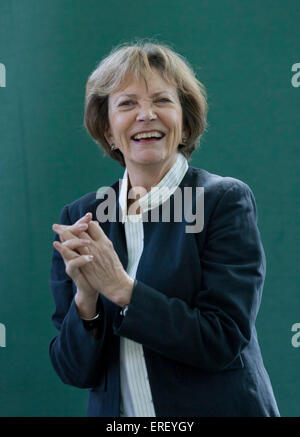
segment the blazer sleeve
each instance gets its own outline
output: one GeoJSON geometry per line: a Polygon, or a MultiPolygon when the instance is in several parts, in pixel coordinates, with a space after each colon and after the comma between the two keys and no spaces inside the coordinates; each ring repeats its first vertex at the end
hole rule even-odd
{"type": "Polygon", "coordinates": [[[114,323],[114,333],[125,336],[150,348],[154,351],[168,358],[209,371],[218,371],[230,366],[249,342],[259,307],[265,274],[265,257],[257,224],[257,214],[254,196],[247,184],[237,180],[225,192],[217,203],[207,225],[205,243],[201,251],[202,285],[196,296],[195,304],[192,308],[182,299],[170,297],[140,281],[135,282],[132,297],[125,317],[116,316],[114,323]]]}
{"type": "MultiPolygon", "coordinates": [[[[63,382],[81,388],[87,388],[99,385],[105,371],[102,358],[103,354],[105,333],[106,319],[102,301],[100,295],[97,304],[97,310],[100,311],[99,332],[99,338],[95,339],[93,335],[85,329],[82,321],[78,314],[76,305],[74,299],[73,286],[75,286],[72,280],[65,272],[65,264],[59,252],[53,246],[50,280],[49,281],[55,304],[55,311],[52,316],[52,321],[55,327],[59,330],[59,334],[51,341],[49,349],[51,362],[57,374],[63,382]]],[[[70,225],[71,223],[68,212],[68,207],[64,206],[60,216],[60,224],[70,225]]],[[[59,236],[55,233],[54,240],[59,241],[59,236]]]]}

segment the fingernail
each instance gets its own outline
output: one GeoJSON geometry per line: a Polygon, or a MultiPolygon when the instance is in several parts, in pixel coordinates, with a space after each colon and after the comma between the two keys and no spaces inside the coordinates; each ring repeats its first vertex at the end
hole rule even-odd
{"type": "Polygon", "coordinates": [[[87,225],[88,224],[81,224],[77,227],[80,229],[84,229],[87,225]]]}
{"type": "Polygon", "coordinates": [[[93,255],[87,255],[86,257],[87,261],[92,261],[94,257],[93,255]]]}

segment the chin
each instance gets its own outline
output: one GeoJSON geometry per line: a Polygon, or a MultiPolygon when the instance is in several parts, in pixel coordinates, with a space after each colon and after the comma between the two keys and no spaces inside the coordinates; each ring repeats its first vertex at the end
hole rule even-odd
{"type": "Polygon", "coordinates": [[[144,150],[146,151],[141,151],[134,157],[134,161],[140,164],[154,164],[160,162],[166,158],[166,154],[162,153],[161,150],[144,150]]]}

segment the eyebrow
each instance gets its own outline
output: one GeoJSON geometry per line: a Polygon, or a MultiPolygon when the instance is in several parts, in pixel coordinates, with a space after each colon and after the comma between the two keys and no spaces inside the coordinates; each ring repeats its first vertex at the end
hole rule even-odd
{"type": "MultiPolygon", "coordinates": [[[[130,97],[136,97],[137,95],[133,93],[129,94],[121,94],[118,96],[118,100],[121,97],[125,97],[123,96],[130,97]]],[[[168,91],[159,91],[154,93],[150,96],[153,97],[157,95],[165,93],[170,94],[168,91]]]]}

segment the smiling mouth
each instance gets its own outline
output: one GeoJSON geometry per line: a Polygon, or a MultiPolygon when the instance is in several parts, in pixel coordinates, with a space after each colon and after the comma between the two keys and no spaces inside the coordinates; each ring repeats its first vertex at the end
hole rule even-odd
{"type": "Polygon", "coordinates": [[[138,140],[131,137],[131,140],[136,143],[141,143],[139,144],[148,143],[158,142],[160,141],[165,137],[165,133],[161,138],[154,137],[150,138],[142,138],[138,140]]]}

